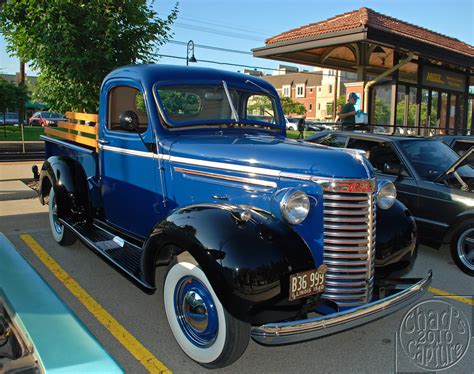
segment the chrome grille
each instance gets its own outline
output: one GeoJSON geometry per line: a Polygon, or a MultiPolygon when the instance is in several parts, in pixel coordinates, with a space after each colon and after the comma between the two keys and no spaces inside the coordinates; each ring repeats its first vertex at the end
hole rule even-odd
{"type": "Polygon", "coordinates": [[[323,297],[332,300],[341,307],[352,307],[364,304],[371,300],[373,287],[374,273],[375,243],[375,197],[374,193],[334,192],[325,190],[324,195],[324,262],[328,267],[326,278],[326,288],[323,297]]]}

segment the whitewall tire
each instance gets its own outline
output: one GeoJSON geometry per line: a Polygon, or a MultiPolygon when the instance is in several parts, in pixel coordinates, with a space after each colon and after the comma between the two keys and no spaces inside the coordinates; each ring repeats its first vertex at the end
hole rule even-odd
{"type": "Polygon", "coordinates": [[[222,367],[230,364],[242,355],[248,344],[250,336],[250,326],[246,323],[240,321],[231,316],[222,305],[203,271],[192,261],[186,260],[182,261],[174,260],[171,264],[165,277],[163,297],[166,315],[171,329],[176,340],[184,352],[195,361],[204,366],[210,368],[222,367]]]}
{"type": "Polygon", "coordinates": [[[51,188],[49,196],[49,219],[52,235],[55,241],[62,246],[66,246],[74,244],[76,238],[72,232],[61,224],[58,220],[57,209],[58,211],[58,204],[57,199],[55,195],[54,188],[51,188]]]}

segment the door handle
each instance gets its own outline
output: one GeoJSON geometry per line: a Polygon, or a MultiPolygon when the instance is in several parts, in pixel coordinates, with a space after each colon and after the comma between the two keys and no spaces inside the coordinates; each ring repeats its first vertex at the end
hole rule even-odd
{"type": "Polygon", "coordinates": [[[109,141],[102,139],[97,139],[98,143],[104,145],[109,144],[109,141]]]}

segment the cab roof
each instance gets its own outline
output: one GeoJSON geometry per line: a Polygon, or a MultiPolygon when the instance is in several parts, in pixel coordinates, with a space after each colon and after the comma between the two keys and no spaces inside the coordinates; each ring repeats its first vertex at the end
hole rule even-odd
{"type": "Polygon", "coordinates": [[[130,65],[119,68],[109,73],[104,80],[104,82],[111,79],[130,78],[141,82],[145,86],[150,87],[156,82],[166,82],[193,83],[204,81],[220,81],[224,80],[229,84],[242,84],[248,80],[268,90],[277,95],[276,91],[272,85],[265,80],[249,75],[227,71],[209,68],[158,64],[143,64],[141,65],[130,65]]]}

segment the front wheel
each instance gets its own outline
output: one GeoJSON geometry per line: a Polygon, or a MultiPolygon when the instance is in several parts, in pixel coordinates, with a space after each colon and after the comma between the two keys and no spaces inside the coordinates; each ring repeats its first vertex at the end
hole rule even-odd
{"type": "Polygon", "coordinates": [[[471,276],[474,276],[474,221],[467,221],[459,226],[459,227],[455,232],[452,239],[451,244],[451,254],[455,263],[462,271],[471,276]]]}
{"type": "Polygon", "coordinates": [[[57,212],[58,208],[58,204],[56,196],[53,188],[51,188],[49,196],[49,218],[51,231],[54,239],[57,243],[63,246],[68,246],[74,244],[77,240],[73,233],[67,228],[58,221],[58,216],[57,212]]]}
{"type": "Polygon", "coordinates": [[[250,325],[236,319],[227,312],[221,304],[205,274],[190,256],[184,260],[179,261],[175,260],[169,265],[164,284],[164,302],[165,310],[169,324],[175,338],[182,349],[191,359],[208,368],[215,368],[227,366],[239,358],[247,348],[250,336],[250,325]]]}

